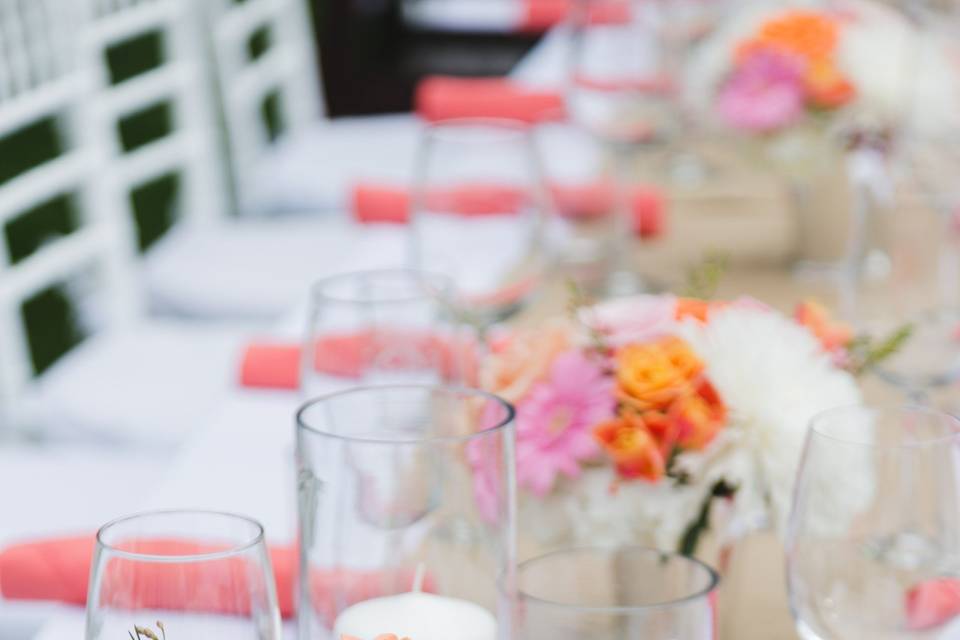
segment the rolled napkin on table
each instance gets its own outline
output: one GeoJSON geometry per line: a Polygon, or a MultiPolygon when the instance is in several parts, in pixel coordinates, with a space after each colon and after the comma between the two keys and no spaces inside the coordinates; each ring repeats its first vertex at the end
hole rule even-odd
{"type": "MultiPolygon", "coordinates": [[[[517,211],[524,205],[524,192],[516,187],[492,185],[471,185],[461,188],[437,191],[429,195],[428,208],[468,216],[492,215],[517,211]]],[[[409,221],[411,202],[410,189],[391,185],[371,183],[358,183],[353,189],[351,201],[354,220],[363,223],[387,223],[404,224],[409,221]]],[[[609,181],[600,180],[579,184],[552,184],[547,186],[560,216],[574,220],[588,220],[602,217],[616,208],[616,186],[609,181]]],[[[630,205],[634,221],[634,233],[645,238],[656,237],[664,231],[666,211],[664,197],[660,191],[650,186],[635,186],[630,189],[630,205]]]]}
{"type": "Polygon", "coordinates": [[[926,630],[941,626],[960,615],[960,579],[947,577],[919,583],[908,591],[905,605],[908,627],[912,630],[926,630]]]}
{"type": "MultiPolygon", "coordinates": [[[[242,356],[240,370],[240,382],[242,386],[264,388],[299,389],[302,347],[298,344],[263,341],[258,341],[247,345],[242,356]]],[[[368,354],[374,346],[375,336],[369,332],[325,336],[317,340],[314,361],[316,370],[321,373],[344,378],[359,378],[367,364],[368,354]]]]}
{"type": "MultiPolygon", "coordinates": [[[[574,8],[574,0],[525,0],[523,17],[520,30],[535,33],[545,31],[567,20],[574,8]]],[[[629,21],[631,17],[631,3],[625,0],[596,0],[588,5],[589,13],[586,19],[591,24],[621,24],[629,21]]]]}
{"type": "MultiPolygon", "coordinates": [[[[88,583],[95,545],[95,535],[80,536],[48,539],[12,545],[0,551],[0,595],[9,600],[53,601],[82,606],[86,604],[88,583]]],[[[178,566],[164,563],[150,564],[144,563],[136,574],[141,590],[141,598],[128,602],[131,607],[219,613],[242,613],[237,609],[244,600],[242,594],[207,589],[189,580],[172,580],[159,589],[164,573],[178,566]]],[[[326,571],[314,569],[310,573],[315,608],[332,622],[336,612],[335,591],[346,593],[347,604],[385,595],[383,574],[371,571],[333,570],[326,571]]],[[[295,615],[295,600],[299,554],[295,546],[270,546],[269,553],[276,583],[279,610],[284,619],[295,615]]],[[[176,539],[145,539],[136,541],[137,552],[158,555],[180,555],[201,553],[214,547],[176,539]]],[[[238,590],[244,590],[246,572],[244,568],[225,566],[238,590]]],[[[428,575],[424,583],[424,591],[434,591],[434,580],[428,575]]],[[[401,576],[401,583],[412,582],[414,575],[412,571],[401,576]]],[[[239,562],[236,558],[223,560],[239,562]]]]}
{"type": "MultiPolygon", "coordinates": [[[[443,376],[453,379],[458,377],[459,369],[467,364],[471,352],[467,346],[453,345],[441,336],[418,333],[374,330],[325,335],[315,341],[314,367],[318,373],[342,378],[359,379],[367,369],[375,366],[380,369],[395,370],[437,369],[443,376]],[[409,348],[398,351],[383,348],[390,344],[402,344],[409,348]]],[[[240,385],[251,388],[299,389],[302,349],[301,345],[282,342],[256,341],[247,345],[242,356],[240,368],[240,385]]]]}
{"type": "Polygon", "coordinates": [[[469,78],[446,76],[430,76],[420,82],[415,92],[414,107],[416,113],[429,122],[459,118],[500,118],[520,121],[530,124],[548,121],[563,120],[566,116],[565,102],[562,93],[558,91],[528,88],[502,77],[469,78]]]}

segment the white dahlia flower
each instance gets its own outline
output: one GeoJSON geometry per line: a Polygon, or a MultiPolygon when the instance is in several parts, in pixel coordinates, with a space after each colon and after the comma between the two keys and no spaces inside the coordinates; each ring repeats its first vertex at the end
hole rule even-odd
{"type": "MultiPolygon", "coordinates": [[[[833,366],[819,343],[809,331],[781,314],[757,309],[732,307],[712,313],[709,324],[689,322],[682,325],[680,332],[706,364],[706,372],[728,408],[728,423],[721,436],[703,452],[682,455],[678,463],[696,478],[708,482],[722,477],[740,486],[737,511],[746,517],[753,517],[768,503],[772,521],[782,532],[788,516],[797,469],[811,418],[824,410],[839,406],[859,404],[861,400],[859,388],[850,374],[833,366]]],[[[837,499],[863,501],[865,497],[862,488],[849,491],[837,491],[837,499]]]]}

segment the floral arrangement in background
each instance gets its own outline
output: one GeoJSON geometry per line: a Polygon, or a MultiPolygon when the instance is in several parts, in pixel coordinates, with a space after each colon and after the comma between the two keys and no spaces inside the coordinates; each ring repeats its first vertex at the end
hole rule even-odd
{"type": "Polygon", "coordinates": [[[685,84],[694,103],[713,120],[736,131],[764,137],[812,124],[819,127],[833,122],[837,117],[879,130],[894,129],[908,122],[912,131],[935,135],[960,125],[960,75],[956,71],[957,41],[932,21],[914,24],[895,7],[872,0],[815,1],[793,9],[763,0],[745,3],[725,17],[721,25],[696,48],[689,65],[685,84]]]}
{"type": "MultiPolygon", "coordinates": [[[[825,308],[809,301],[801,304],[790,318],[755,300],[710,301],[666,295],[646,295],[592,305],[576,300],[569,318],[557,318],[536,330],[511,332],[495,342],[481,369],[481,386],[515,404],[517,411],[517,477],[521,518],[527,517],[541,543],[648,544],[694,553],[718,503],[739,527],[781,526],[786,520],[794,478],[810,417],[827,408],[860,403],[861,397],[854,376],[894,351],[908,335],[904,330],[880,341],[855,336],[850,328],[833,320],[825,308]]],[[[858,500],[864,497],[838,491],[837,500],[858,500]]],[[[477,499],[484,493],[478,468],[477,499]]]]}
{"type": "MultiPolygon", "coordinates": [[[[411,640],[410,638],[406,637],[399,638],[396,634],[382,634],[377,636],[372,640],[411,640]]],[[[364,640],[353,636],[343,634],[345,635],[341,635],[340,640],[364,640]]]]}
{"type": "Polygon", "coordinates": [[[850,103],[856,97],[856,88],[838,65],[837,52],[843,24],[837,17],[824,11],[806,10],[786,10],[761,22],[756,30],[737,44],[733,53],[732,69],[720,86],[717,97],[717,109],[725,123],[735,128],[751,132],[766,133],[794,125],[808,115],[833,111],[850,103]]]}

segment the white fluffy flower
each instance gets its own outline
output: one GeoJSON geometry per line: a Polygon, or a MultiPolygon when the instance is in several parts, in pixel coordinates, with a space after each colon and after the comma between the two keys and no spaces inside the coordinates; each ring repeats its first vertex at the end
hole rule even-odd
{"type": "MultiPolygon", "coordinates": [[[[682,464],[692,472],[707,479],[723,477],[740,484],[747,493],[738,497],[738,510],[756,510],[765,498],[769,500],[773,522],[782,528],[788,515],[794,482],[810,419],[821,411],[838,406],[858,404],[862,397],[851,375],[834,367],[813,335],[807,330],[781,314],[753,309],[732,307],[712,314],[709,324],[686,323],[680,331],[707,365],[707,374],[728,407],[729,421],[723,436],[701,454],[685,454],[682,464]]],[[[837,499],[863,500],[862,492],[838,492],[837,499]]]]}
{"type": "Polygon", "coordinates": [[[704,501],[705,493],[709,488],[698,485],[678,486],[667,480],[655,483],[641,481],[621,482],[612,466],[586,468],[581,477],[566,484],[561,492],[543,498],[521,495],[520,508],[521,529],[529,533],[538,543],[551,546],[605,545],[609,546],[638,545],[674,550],[688,527],[695,519],[704,501]]]}

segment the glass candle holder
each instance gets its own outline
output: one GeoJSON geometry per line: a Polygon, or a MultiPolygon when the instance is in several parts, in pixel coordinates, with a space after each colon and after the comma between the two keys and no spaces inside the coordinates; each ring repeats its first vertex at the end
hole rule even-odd
{"type": "Polygon", "coordinates": [[[280,618],[273,574],[261,524],[241,516],[207,511],[163,511],[137,515],[113,521],[98,531],[89,585],[85,636],[87,640],[111,640],[126,638],[235,638],[239,640],[279,640],[281,636],[280,618]]]}
{"type": "Polygon", "coordinates": [[[463,332],[452,306],[453,284],[443,275],[408,269],[384,269],[341,274],[318,281],[312,289],[311,309],[301,363],[303,393],[309,398],[351,387],[373,384],[408,383],[433,384],[462,382],[466,376],[466,361],[470,340],[469,332],[463,332]]]}
{"type": "Polygon", "coordinates": [[[517,609],[515,613],[515,640],[583,640],[713,640],[716,636],[715,595],[719,577],[711,568],[696,559],[644,547],[601,548],[586,547],[558,551],[521,563],[517,573],[517,609]]]}
{"type": "Polygon", "coordinates": [[[310,401],[297,414],[297,439],[301,560],[299,595],[299,632],[302,640],[350,635],[368,639],[385,632],[422,640],[509,640],[515,548],[514,411],[508,403],[483,392],[450,387],[397,385],[351,389],[310,401]]]}

